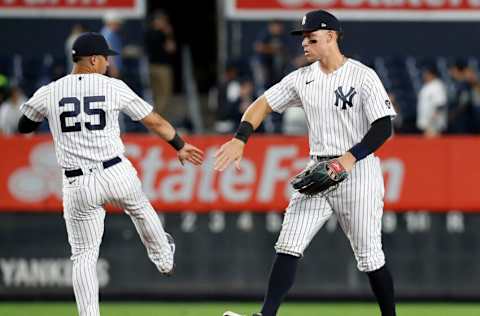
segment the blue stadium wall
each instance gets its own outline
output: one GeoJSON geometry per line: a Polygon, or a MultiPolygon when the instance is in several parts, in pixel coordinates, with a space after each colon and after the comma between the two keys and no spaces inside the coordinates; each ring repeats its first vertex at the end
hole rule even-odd
{"type": "MultiPolygon", "coordinates": [[[[343,49],[347,55],[374,56],[401,56],[405,55],[426,57],[443,56],[465,56],[478,55],[480,51],[480,41],[472,40],[472,34],[480,34],[480,23],[464,22],[373,22],[347,22],[343,23],[345,34],[343,49]]],[[[252,40],[258,32],[264,28],[265,22],[241,23],[241,29],[243,34],[242,43],[242,49],[245,49],[245,53],[251,53],[253,49],[252,40]]],[[[296,24],[289,22],[290,27],[294,28],[296,24]]]]}
{"type": "MultiPolygon", "coordinates": [[[[273,247],[281,226],[282,216],[278,213],[224,213],[217,211],[205,214],[185,213],[161,214],[166,228],[176,238],[176,274],[171,277],[162,277],[151,263],[130,219],[125,214],[109,214],[105,221],[105,229],[97,270],[102,298],[231,298],[262,299],[274,253],[273,247]]],[[[463,299],[478,300],[480,296],[480,250],[478,246],[480,221],[478,214],[409,212],[401,213],[385,212],[383,242],[388,264],[395,279],[397,297],[404,299],[463,299]]],[[[46,214],[2,213],[0,217],[0,299],[41,298],[73,298],[71,275],[72,270],[64,220],[61,214],[46,214]]],[[[373,299],[366,275],[358,271],[350,246],[335,218],[332,217],[314,239],[301,261],[295,285],[290,294],[290,298],[319,299],[373,299]]]]}
{"type": "MultiPolygon", "coordinates": [[[[8,18],[0,18],[0,32],[2,40],[0,47],[0,55],[5,55],[14,53],[26,56],[32,56],[48,54],[55,56],[60,56],[64,55],[65,40],[69,35],[72,28],[76,23],[80,23],[85,26],[88,30],[99,32],[102,27],[102,21],[98,20],[47,19],[30,19],[8,18]]],[[[137,44],[142,44],[143,36],[142,34],[144,22],[139,20],[127,20],[123,26],[122,31],[126,43],[137,44]]]]}
{"type": "MultiPolygon", "coordinates": [[[[345,53],[350,54],[358,54],[364,56],[404,55],[423,56],[465,56],[476,55],[480,53],[480,42],[473,39],[472,34],[480,34],[480,23],[468,22],[393,22],[389,23],[381,22],[345,22],[344,27],[346,35],[344,45],[345,53]]],[[[54,20],[36,19],[0,19],[0,30],[2,41],[0,48],[0,55],[9,54],[13,52],[29,55],[48,53],[55,55],[62,55],[64,51],[64,42],[74,24],[80,22],[92,30],[99,30],[103,24],[98,20],[82,20],[58,19],[54,20]]],[[[265,22],[250,22],[241,24],[243,34],[242,45],[245,53],[251,53],[252,47],[252,40],[264,26],[265,22]]],[[[127,43],[142,44],[142,33],[144,21],[132,20],[126,22],[123,32],[127,43]]],[[[215,36],[215,30],[202,30],[200,37],[215,36]]]]}

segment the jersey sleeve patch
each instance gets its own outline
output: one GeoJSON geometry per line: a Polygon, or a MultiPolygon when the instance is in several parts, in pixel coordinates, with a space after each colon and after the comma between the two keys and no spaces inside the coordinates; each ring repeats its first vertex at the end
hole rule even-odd
{"type": "Polygon", "coordinates": [[[376,73],[372,70],[367,72],[362,88],[362,94],[364,101],[364,110],[368,120],[369,124],[371,124],[378,119],[387,116],[395,117],[396,112],[388,95],[380,79],[376,73]]]}

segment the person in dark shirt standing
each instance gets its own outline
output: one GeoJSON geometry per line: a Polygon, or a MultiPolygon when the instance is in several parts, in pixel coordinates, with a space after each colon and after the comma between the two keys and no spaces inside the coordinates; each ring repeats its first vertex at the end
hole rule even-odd
{"type": "Polygon", "coordinates": [[[453,94],[451,97],[448,112],[448,133],[453,134],[468,134],[473,132],[472,100],[472,88],[471,84],[468,80],[468,74],[470,70],[465,60],[457,60],[454,64],[449,67],[449,72],[453,82],[453,94]]]}
{"type": "MultiPolygon", "coordinates": [[[[266,90],[282,79],[288,72],[289,60],[288,43],[283,22],[274,20],[268,23],[266,30],[260,33],[254,44],[254,49],[256,56],[256,62],[258,62],[258,66],[255,71],[256,83],[256,92],[259,96],[266,90]]],[[[266,131],[273,133],[282,133],[282,128],[283,114],[277,113],[273,113],[266,119],[266,131]]]]}
{"type": "Polygon", "coordinates": [[[254,44],[254,52],[255,50],[257,60],[260,66],[260,70],[263,72],[261,76],[262,80],[262,90],[266,90],[283,78],[285,74],[288,63],[289,57],[287,49],[287,41],[283,23],[279,21],[275,20],[269,23],[266,30],[260,33],[254,44]]]}
{"type": "Polygon", "coordinates": [[[176,51],[176,43],[174,37],[173,30],[168,17],[164,11],[156,11],[154,14],[145,38],[146,52],[149,59],[150,79],[154,102],[155,111],[160,114],[164,115],[166,105],[167,105],[172,94],[174,77],[173,78],[172,62],[173,56],[176,51]]]}

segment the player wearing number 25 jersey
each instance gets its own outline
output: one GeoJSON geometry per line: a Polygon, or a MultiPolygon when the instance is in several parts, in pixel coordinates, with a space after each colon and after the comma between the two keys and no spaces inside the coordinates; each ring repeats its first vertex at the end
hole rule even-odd
{"type": "Polygon", "coordinates": [[[141,122],[153,132],[171,144],[176,150],[180,162],[188,161],[198,165],[202,162],[203,154],[199,149],[183,141],[172,126],[159,115],[152,111],[152,107],[138,96],[122,81],[104,76],[109,64],[107,56],[118,54],[109,48],[102,35],[95,33],[84,33],[74,42],[72,56],[75,64],[72,73],[39,89],[21,108],[23,115],[19,122],[19,132],[26,133],[34,131],[44,119],[48,119],[49,126],[54,139],[57,160],[63,171],[63,206],[69,243],[71,247],[73,264],[72,281],[79,314],[83,316],[100,316],[98,286],[96,268],[101,240],[103,235],[105,211],[103,207],[105,203],[114,203],[123,209],[130,216],[147,251],[150,259],[161,273],[168,274],[172,272],[174,246],[172,237],[165,232],[155,211],[142,190],[140,181],[135,170],[130,162],[124,155],[124,146],[121,140],[118,118],[120,112],[124,112],[134,120],[141,122]]]}

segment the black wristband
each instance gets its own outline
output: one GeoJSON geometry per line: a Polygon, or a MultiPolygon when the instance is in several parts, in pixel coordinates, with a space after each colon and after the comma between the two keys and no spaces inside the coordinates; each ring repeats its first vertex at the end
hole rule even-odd
{"type": "Polygon", "coordinates": [[[174,148],[174,149],[178,151],[182,149],[185,145],[185,141],[179,136],[177,132],[175,132],[175,135],[173,139],[167,142],[174,148]]]}
{"type": "Polygon", "coordinates": [[[250,122],[246,121],[241,121],[237,130],[234,135],[234,138],[236,138],[242,141],[246,144],[247,142],[249,137],[250,137],[254,130],[253,126],[250,122]]]}
{"type": "Polygon", "coordinates": [[[362,143],[358,143],[349,150],[349,152],[356,158],[356,162],[357,161],[361,160],[370,154],[372,152],[362,143]]]}

